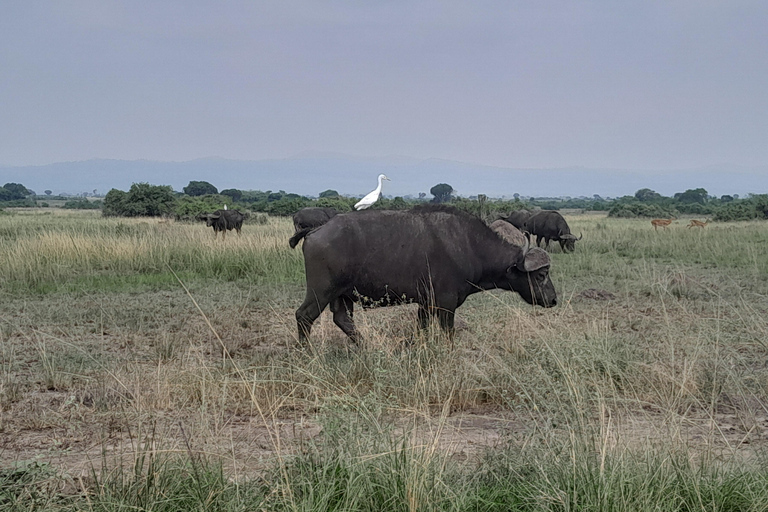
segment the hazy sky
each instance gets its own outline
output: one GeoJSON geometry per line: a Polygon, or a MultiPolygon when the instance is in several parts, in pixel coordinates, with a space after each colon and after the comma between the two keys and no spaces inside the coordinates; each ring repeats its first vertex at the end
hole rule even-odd
{"type": "Polygon", "coordinates": [[[686,168],[719,163],[768,165],[768,3],[764,0],[631,0],[557,1],[539,0],[411,1],[389,0],[268,1],[132,0],[2,0],[0,7],[0,165],[32,165],[99,158],[181,161],[211,156],[245,160],[288,157],[304,151],[327,151],[366,156],[404,155],[420,158],[439,158],[506,167],[544,167],[686,168]]]}

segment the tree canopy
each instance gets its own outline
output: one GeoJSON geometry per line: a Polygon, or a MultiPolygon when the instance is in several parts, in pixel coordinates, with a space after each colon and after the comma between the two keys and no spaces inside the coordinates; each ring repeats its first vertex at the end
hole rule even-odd
{"type": "Polygon", "coordinates": [[[430,193],[434,196],[433,202],[438,203],[442,203],[450,201],[454,190],[449,184],[445,183],[441,183],[434,186],[430,189],[430,193]]]}
{"type": "Polygon", "coordinates": [[[172,213],[175,202],[172,186],[157,186],[146,183],[134,183],[128,192],[112,189],[105,195],[102,213],[105,216],[125,216],[129,217],[144,216],[159,216],[172,213]]]}
{"type": "Polygon", "coordinates": [[[188,185],[182,189],[184,193],[190,196],[200,196],[210,194],[218,194],[218,189],[207,181],[190,181],[188,185]]]}
{"type": "Polygon", "coordinates": [[[658,200],[662,198],[661,194],[658,193],[648,188],[644,188],[639,190],[635,193],[635,198],[642,202],[649,202],[658,200]]]}
{"type": "Polygon", "coordinates": [[[674,196],[675,199],[683,203],[696,203],[703,204],[706,202],[708,195],[707,191],[703,188],[698,188],[696,189],[689,189],[682,193],[676,193],[674,196]]]}
{"type": "Polygon", "coordinates": [[[27,189],[24,185],[17,183],[6,183],[0,190],[0,200],[16,200],[23,199],[32,193],[27,189]]]}
{"type": "Polygon", "coordinates": [[[232,199],[232,201],[236,202],[240,200],[241,199],[243,195],[242,191],[241,191],[237,189],[226,189],[222,191],[218,194],[226,196],[232,199]]]}

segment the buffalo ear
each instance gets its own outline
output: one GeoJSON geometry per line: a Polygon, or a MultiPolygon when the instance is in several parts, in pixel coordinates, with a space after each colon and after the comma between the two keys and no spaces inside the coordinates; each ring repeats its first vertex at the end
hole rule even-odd
{"type": "Polygon", "coordinates": [[[522,258],[517,264],[518,269],[525,272],[532,272],[551,265],[551,260],[549,255],[545,250],[535,247],[527,251],[522,258]]]}

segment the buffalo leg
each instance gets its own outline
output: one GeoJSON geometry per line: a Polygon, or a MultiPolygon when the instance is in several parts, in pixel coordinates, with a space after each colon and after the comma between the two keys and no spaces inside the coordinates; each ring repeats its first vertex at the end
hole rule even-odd
{"type": "Polygon", "coordinates": [[[323,310],[328,304],[328,299],[323,299],[308,291],[304,301],[300,307],[296,311],[296,316],[298,331],[298,337],[300,342],[306,342],[311,331],[312,324],[320,315],[323,310]]]}
{"type": "Polygon", "coordinates": [[[454,311],[443,308],[439,308],[437,313],[438,319],[440,326],[448,335],[452,337],[454,330],[454,322],[455,316],[454,311]]]}
{"type": "Polygon", "coordinates": [[[353,320],[353,311],[354,305],[352,299],[345,296],[334,299],[330,304],[330,308],[333,314],[333,321],[350,339],[354,343],[359,342],[360,337],[353,320]]]}

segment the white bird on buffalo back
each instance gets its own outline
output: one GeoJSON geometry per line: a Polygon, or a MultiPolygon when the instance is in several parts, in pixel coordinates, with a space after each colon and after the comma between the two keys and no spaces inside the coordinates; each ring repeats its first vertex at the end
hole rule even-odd
{"type": "Polygon", "coordinates": [[[382,187],[383,180],[392,181],[385,176],[387,175],[381,174],[378,177],[378,185],[376,189],[365,196],[358,202],[354,206],[355,209],[358,210],[366,209],[372,205],[380,198],[382,187]]]}

